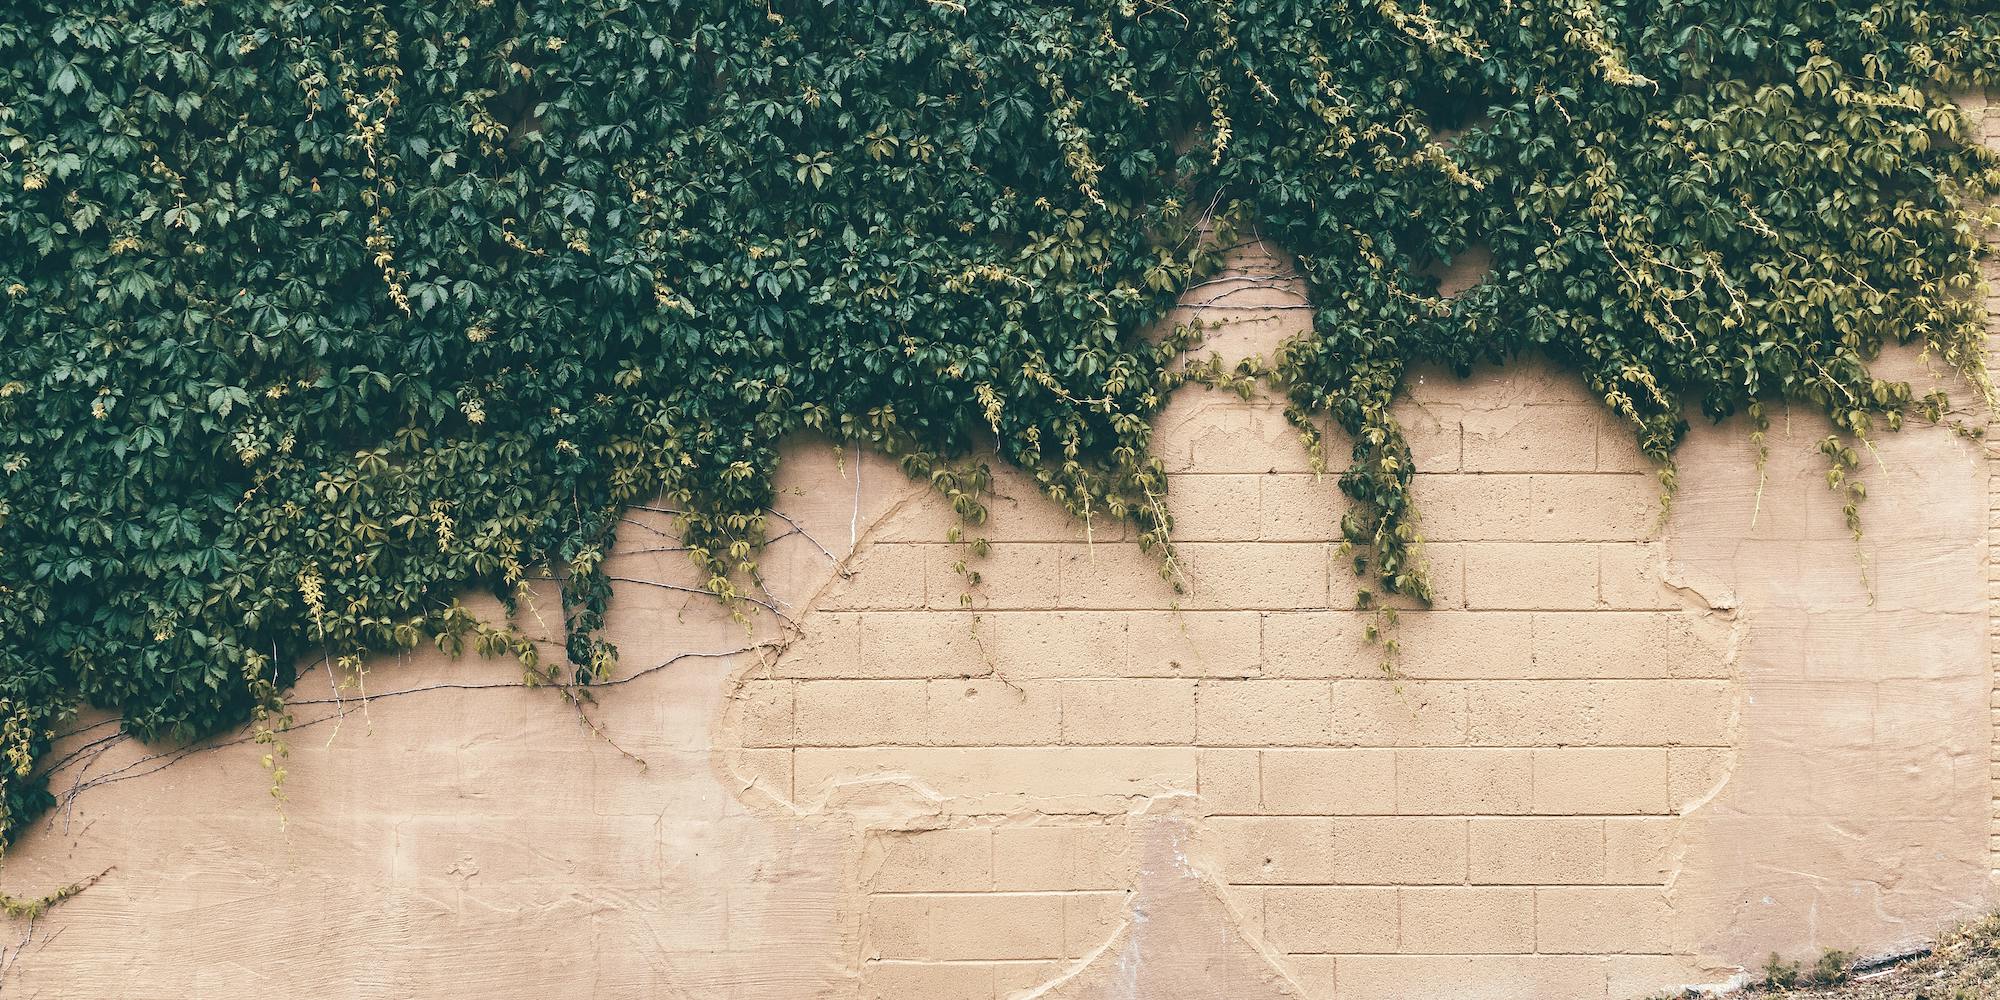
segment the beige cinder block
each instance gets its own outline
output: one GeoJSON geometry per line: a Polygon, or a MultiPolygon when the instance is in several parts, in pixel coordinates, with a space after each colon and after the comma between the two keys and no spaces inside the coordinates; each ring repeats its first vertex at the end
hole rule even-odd
{"type": "MultiPolygon", "coordinates": [[[[1695,430],[1679,456],[1682,488],[1664,525],[1654,472],[1575,377],[1529,361],[1463,378],[1418,371],[1396,413],[1412,440],[1437,605],[1403,613],[1393,670],[1354,605],[1357,581],[1338,552],[1338,487],[1313,471],[1278,399],[1183,390],[1157,427],[1193,589],[1177,597],[1122,524],[1070,522],[1020,474],[1000,469],[984,560],[947,541],[949,508],[884,460],[801,439],[785,452],[779,507],[798,527],[763,558],[770,608],[745,627],[697,596],[621,583],[610,620],[628,678],[579,710],[502,664],[424,654],[370,665],[367,699],[301,682],[282,825],[252,744],[228,744],[170,759],[121,741],[55,775],[65,806],[21,841],[0,882],[24,895],[111,868],[99,883],[42,919],[0,967],[0,987],[48,997],[611,997],[1158,1000],[1230,998],[1612,1000],[1727,978],[1773,951],[1808,959],[1824,947],[1886,952],[1995,902],[2000,837],[1991,602],[2000,586],[1988,539],[2000,498],[1988,453],[1950,434],[1917,429],[1877,440],[1864,541],[1856,547],[1819,480],[1818,418],[1777,411],[1761,475],[1741,421],[1695,430]]],[[[1305,322],[1296,282],[1260,279],[1203,286],[1182,317],[1224,322],[1214,344],[1228,357],[1270,351],[1305,322]]],[[[680,581],[681,563],[636,550],[618,557],[622,577],[680,581]]],[[[1245,274],[1286,267],[1282,252],[1252,244],[1245,274]]],[[[635,550],[660,527],[637,516],[624,541],[635,550]]]]}

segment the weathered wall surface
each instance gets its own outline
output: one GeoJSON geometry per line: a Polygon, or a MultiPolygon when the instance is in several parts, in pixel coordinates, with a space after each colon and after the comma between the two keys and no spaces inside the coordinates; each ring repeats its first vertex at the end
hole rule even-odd
{"type": "MultiPolygon", "coordinates": [[[[1662,525],[1653,473],[1575,379],[1528,363],[1463,381],[1428,373],[1399,412],[1415,443],[1437,606],[1403,614],[1397,675],[1385,675],[1333,537],[1340,503],[1270,399],[1184,391],[1158,430],[1193,591],[1176,597],[1118,524],[1068,522],[1021,477],[1003,474],[976,586],[962,573],[946,507],[884,462],[801,441],[787,460],[783,533],[765,560],[770,606],[747,627],[697,596],[661,513],[636,510],[622,535],[612,629],[626,677],[580,711],[503,664],[425,654],[372,665],[363,694],[314,671],[299,688],[282,820],[254,745],[145,749],[81,727],[56,783],[65,805],[17,848],[0,882],[27,893],[109,870],[92,888],[0,945],[0,988],[41,997],[375,997],[1003,998],[1613,999],[1726,978],[1774,950],[1804,958],[1827,946],[1879,952],[1911,944],[1999,897],[1988,528],[2000,497],[1982,447],[1938,429],[1884,436],[1868,475],[1867,536],[1855,542],[1820,477],[1817,417],[1779,413],[1761,477],[1741,423],[1697,430],[1681,454],[1682,492],[1662,525]]],[[[1305,320],[1285,279],[1255,277],[1210,284],[1193,295],[1225,356],[1267,350],[1305,320]]],[[[1283,261],[1250,253],[1244,275],[1283,275],[1283,261]]]]}

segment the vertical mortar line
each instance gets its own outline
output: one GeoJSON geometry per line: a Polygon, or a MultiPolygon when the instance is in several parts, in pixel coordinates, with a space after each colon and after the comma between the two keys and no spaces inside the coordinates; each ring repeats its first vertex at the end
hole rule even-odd
{"type": "MultiPolygon", "coordinates": [[[[1664,762],[1661,777],[1663,785],[1663,797],[1661,801],[1666,805],[1662,815],[1673,815],[1675,811],[1672,781],[1673,767],[1671,749],[1662,746],[1661,751],[1664,762]]],[[[1608,845],[1608,820],[1607,823],[1607,865],[1609,864],[1608,845]]]]}
{"type": "MultiPolygon", "coordinates": [[[[1196,786],[1195,791],[1198,806],[1204,803],[1204,766],[1205,756],[1202,752],[1202,746],[1199,738],[1197,717],[1196,725],[1197,730],[1193,740],[1193,746],[1195,753],[1196,786]]],[[[1259,796],[1261,805],[1261,789],[1259,796]]]]}
{"type": "MultiPolygon", "coordinates": [[[[1529,767],[1529,793],[1526,805],[1528,810],[1527,815],[1537,815],[1541,812],[1537,807],[1537,800],[1536,796],[1540,748],[1527,748],[1529,767]]],[[[1468,849],[1468,882],[1470,877],[1469,873],[1470,855],[1468,849]]]]}
{"type": "Polygon", "coordinates": [[[1532,954],[1541,955],[1539,908],[1541,886],[1529,887],[1531,906],[1530,918],[1531,922],[1530,927],[1532,942],[1532,954]]]}
{"type": "MultiPolygon", "coordinates": [[[[1529,635],[1528,675],[1531,680],[1539,676],[1539,636],[1541,612],[1531,610],[1528,614],[1529,624],[1529,635]]],[[[1533,791],[1532,782],[1533,770],[1531,757],[1531,796],[1533,791]]]]}
{"type": "Polygon", "coordinates": [[[1271,887],[1264,886],[1257,889],[1258,906],[1257,935],[1268,944],[1270,939],[1268,907],[1271,887]]]}
{"type": "MultiPolygon", "coordinates": [[[[1471,823],[1475,817],[1468,815],[1462,821],[1463,838],[1465,847],[1465,869],[1462,883],[1469,887],[1474,884],[1471,871],[1473,857],[1472,850],[1471,823]]],[[[1399,891],[1399,942],[1400,940],[1400,889],[1399,891]]]]}
{"type": "Polygon", "coordinates": [[[1255,790],[1258,810],[1261,814],[1268,809],[1265,794],[1264,763],[1263,750],[1254,751],[1256,763],[1256,785],[1255,790]]]}
{"type": "Polygon", "coordinates": [[[1469,546],[1460,541],[1458,548],[1460,555],[1458,570],[1458,605],[1460,609],[1470,610],[1469,599],[1469,546]]]}
{"type": "Polygon", "coordinates": [[[1392,890],[1396,920],[1396,951],[1400,954],[1405,946],[1405,937],[1402,918],[1404,901],[1403,896],[1405,886],[1394,886],[1392,890]]]}
{"type": "MultiPolygon", "coordinates": [[[[1402,790],[1400,775],[1402,752],[1400,747],[1388,748],[1391,773],[1390,777],[1391,807],[1394,814],[1400,816],[1405,815],[1401,796],[1402,790]]],[[[1467,838],[1467,847],[1469,853],[1469,832],[1467,838]]]]}
{"type": "MultiPolygon", "coordinates": [[[[787,692],[789,704],[788,709],[785,753],[787,764],[786,805],[795,807],[798,801],[796,796],[797,748],[799,741],[798,711],[797,706],[800,694],[800,686],[796,679],[786,681],[787,692]]],[[[859,641],[857,627],[857,654],[859,641]]]]}

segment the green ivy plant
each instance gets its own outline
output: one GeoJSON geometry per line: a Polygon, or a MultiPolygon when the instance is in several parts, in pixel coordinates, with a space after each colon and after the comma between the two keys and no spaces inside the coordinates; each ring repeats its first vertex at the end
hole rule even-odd
{"type": "Polygon", "coordinates": [[[1796,400],[1829,416],[1833,485],[1858,503],[1855,446],[1912,414],[1939,420],[1947,402],[1870,373],[1882,345],[1915,341],[1985,392],[1974,207],[2000,186],[2000,167],[1948,94],[2000,78],[2000,14],[1978,0],[549,0],[15,0],[0,31],[0,841],[49,804],[42,761],[59,725],[83,704],[115,710],[139,738],[192,739],[255,719],[267,735],[283,728],[282,693],[303,668],[426,643],[512,653],[565,685],[605,677],[616,654],[599,636],[611,587],[601,566],[625,505],[665,497],[710,591],[736,601],[764,537],[780,441],[804,431],[894,455],[978,524],[983,471],[965,457],[989,446],[1079,517],[1129,519],[1147,548],[1170,553],[1166,476],[1149,451],[1150,421],[1179,384],[1223,376],[1186,360],[1194,336],[1145,337],[1237,232],[1254,232],[1295,254],[1314,306],[1311,333],[1288,343],[1266,373],[1317,450],[1327,425],[1351,441],[1341,533],[1369,586],[1425,601],[1408,447],[1389,409],[1412,363],[1469,368],[1539,354],[1579,372],[1666,471],[1688,420],[1796,400]],[[454,598],[471,587],[510,596],[543,572],[560,578],[569,663],[545,667],[521,638],[477,622],[454,598]],[[1436,267],[1477,247],[1491,255],[1491,279],[1455,297],[1438,295],[1436,267]]]}

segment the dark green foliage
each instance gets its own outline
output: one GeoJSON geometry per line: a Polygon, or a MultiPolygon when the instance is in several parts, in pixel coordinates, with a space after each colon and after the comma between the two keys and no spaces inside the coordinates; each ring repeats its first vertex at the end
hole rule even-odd
{"type": "Polygon", "coordinates": [[[1834,986],[1846,982],[1850,977],[1855,955],[1838,949],[1828,949],[1822,953],[1807,978],[1811,986],[1834,986]]]}
{"type": "Polygon", "coordinates": [[[1868,371],[1884,342],[1918,340],[1984,389],[1971,205],[2000,175],[1946,95],[2000,70],[2000,18],[1977,2],[1806,3],[1774,0],[1447,0],[1441,3],[949,0],[451,0],[375,5],[294,0],[19,0],[0,21],[0,738],[6,753],[0,839],[47,802],[35,768],[61,718],[84,702],[119,710],[142,738],[193,738],[254,717],[281,726],[277,697],[304,664],[465,637],[533,659],[524,643],[471,622],[453,595],[550,571],[562,579],[571,672],[586,682],[614,666],[597,632],[610,588],[599,567],[622,504],[664,494],[717,595],[732,600],[758,549],[780,440],[804,429],[899,456],[977,524],[982,472],[961,457],[989,443],[1078,515],[1134,519],[1149,547],[1166,549],[1165,477],[1148,452],[1149,420],[1173,388],[1207,370],[1178,366],[1187,337],[1142,338],[1234,230],[1254,229],[1297,255],[1316,305],[1313,336],[1288,345],[1273,367],[1303,431],[1326,417],[1353,441],[1344,529],[1359,572],[1423,601],[1407,447],[1387,408],[1411,363],[1469,366],[1541,352],[1580,372],[1664,466],[1691,410],[1715,419],[1769,397],[1804,401],[1832,417],[1835,486],[1849,491],[1855,439],[1944,405],[1868,371]],[[1431,264],[1486,246],[1494,277],[1454,299],[1437,297],[1431,264]]]}
{"type": "Polygon", "coordinates": [[[1816,988],[1839,986],[1851,978],[1854,954],[1838,949],[1826,949],[1819,957],[1810,969],[1801,969],[1799,963],[1785,961],[1775,952],[1771,953],[1762,969],[1763,977],[1756,985],[1770,991],[1781,991],[1797,988],[1816,988]]]}
{"type": "Polygon", "coordinates": [[[1760,985],[1768,989],[1786,989],[1800,984],[1801,973],[1797,963],[1784,961],[1776,952],[1771,952],[1763,969],[1764,975],[1760,985]]]}

